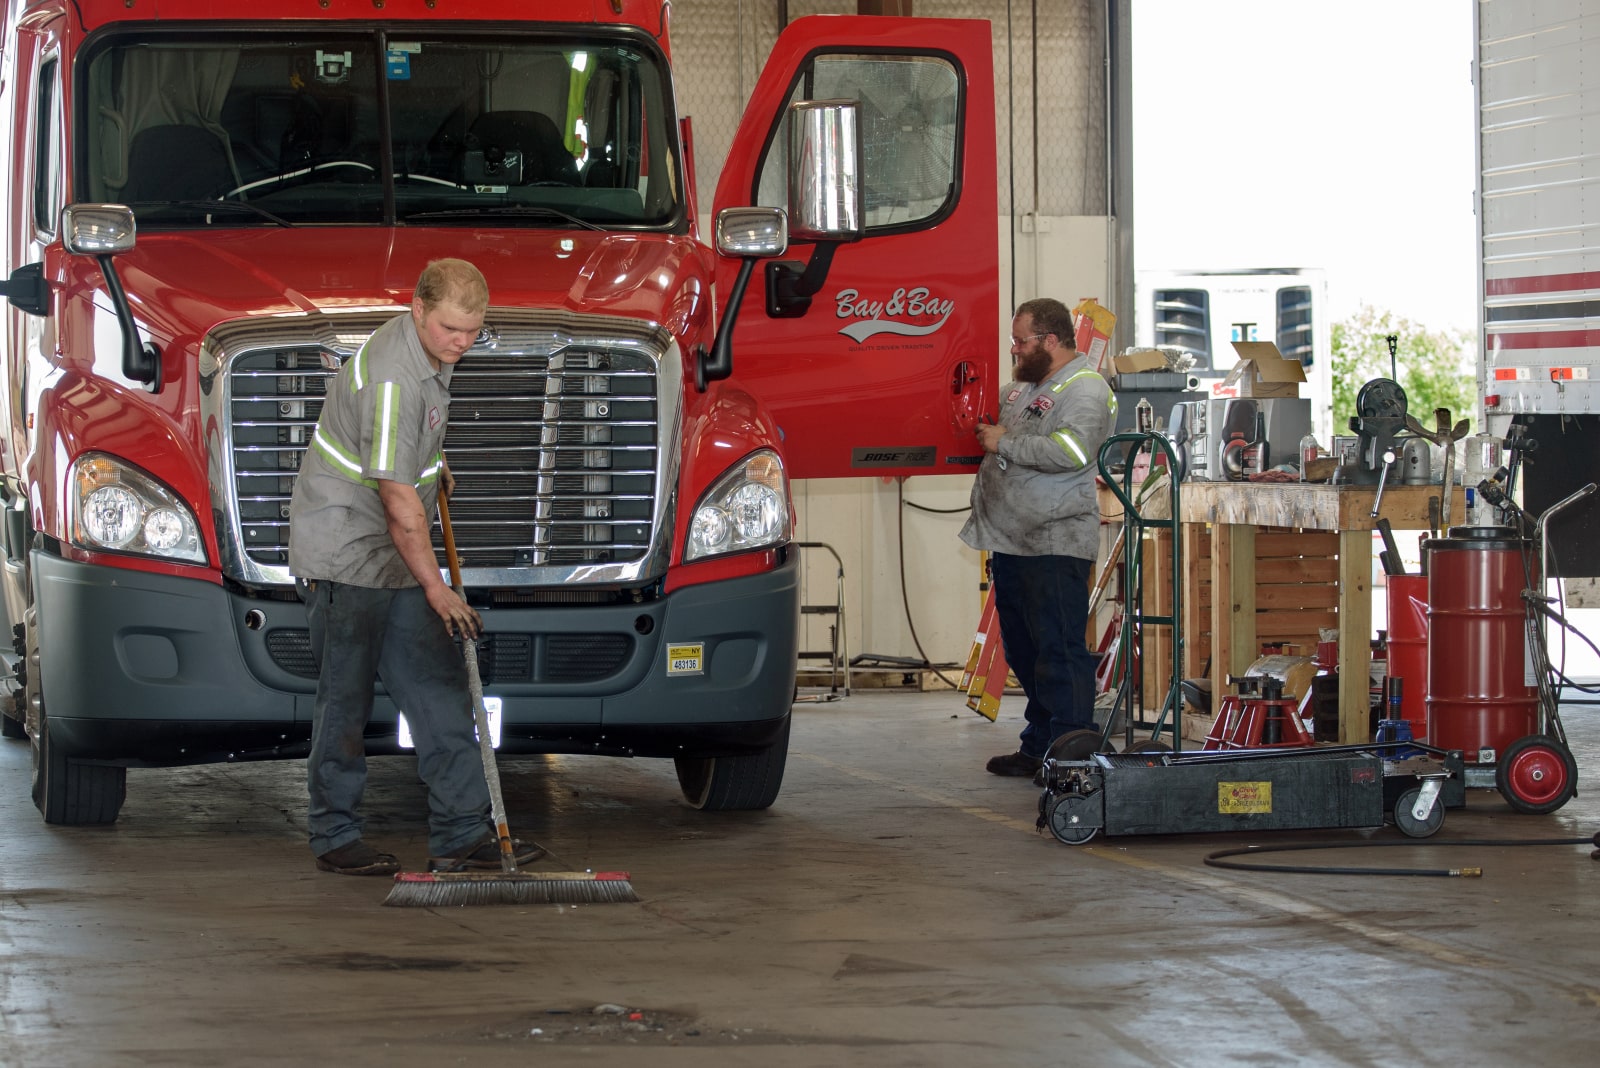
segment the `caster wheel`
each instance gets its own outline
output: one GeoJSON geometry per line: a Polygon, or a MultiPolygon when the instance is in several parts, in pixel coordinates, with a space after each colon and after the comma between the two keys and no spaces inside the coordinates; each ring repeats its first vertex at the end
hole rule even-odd
{"type": "Polygon", "coordinates": [[[1399,830],[1408,837],[1417,838],[1432,837],[1442,826],[1445,819],[1445,810],[1442,796],[1436,798],[1433,806],[1426,819],[1418,821],[1412,812],[1420,796],[1421,791],[1419,787],[1406,790],[1396,801],[1393,812],[1395,823],[1399,830]]]}
{"type": "Polygon", "coordinates": [[[1103,825],[1102,800],[1097,792],[1090,794],[1064,794],[1056,796],[1046,806],[1046,821],[1054,837],[1065,844],[1074,845],[1085,844],[1095,837],[1103,825]]]}

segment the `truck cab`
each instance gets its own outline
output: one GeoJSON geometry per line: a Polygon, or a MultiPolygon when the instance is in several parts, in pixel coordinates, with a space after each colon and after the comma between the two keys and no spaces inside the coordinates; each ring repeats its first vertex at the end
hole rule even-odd
{"type": "MultiPolygon", "coordinates": [[[[444,255],[471,259],[488,277],[492,300],[479,339],[455,370],[445,453],[457,484],[450,504],[468,598],[483,615],[482,676],[502,752],[673,758],[686,800],[699,809],[766,808],[781,790],[794,685],[799,597],[789,481],[797,477],[973,471],[972,427],[993,394],[998,317],[993,87],[986,22],[812,16],[785,30],[755,90],[716,191],[714,245],[701,239],[688,123],[676,112],[665,4],[563,0],[539,5],[535,21],[502,2],[391,0],[380,13],[354,0],[228,14],[208,0],[41,0],[13,5],[3,44],[0,102],[12,127],[3,227],[7,401],[0,423],[4,513],[3,599],[17,658],[3,726],[33,744],[33,796],[47,823],[110,823],[119,815],[128,767],[305,756],[318,673],[287,560],[289,498],[329,380],[378,325],[404,311],[423,265],[444,255]]],[[[372,755],[404,751],[405,716],[381,690],[366,741],[372,755]]]]}

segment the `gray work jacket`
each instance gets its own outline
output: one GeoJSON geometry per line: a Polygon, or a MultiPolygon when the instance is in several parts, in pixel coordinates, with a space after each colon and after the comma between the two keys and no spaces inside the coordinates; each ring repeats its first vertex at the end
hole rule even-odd
{"type": "Polygon", "coordinates": [[[985,454],[971,492],[972,514],[959,535],[973,549],[1027,556],[1058,555],[1094,560],[1098,551],[1098,508],[1095,490],[1098,451],[1115,426],[1117,401],[1104,377],[1081,354],[1039,384],[1013,381],[1003,389],[999,423],[1007,429],[995,454],[985,454]]]}
{"type": "Polygon", "coordinates": [[[393,541],[378,490],[378,479],[414,484],[430,521],[436,506],[444,438],[448,420],[450,366],[434,371],[408,311],[381,326],[328,384],[323,410],[294,487],[290,513],[289,569],[297,578],[330,580],[371,588],[400,588],[418,585],[393,541]]]}

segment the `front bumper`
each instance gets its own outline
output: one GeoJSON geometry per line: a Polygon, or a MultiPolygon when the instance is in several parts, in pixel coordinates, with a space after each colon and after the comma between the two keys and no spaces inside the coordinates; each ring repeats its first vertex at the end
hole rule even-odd
{"type": "MultiPolygon", "coordinates": [[[[244,595],[204,581],[84,564],[35,550],[31,562],[38,615],[45,704],[53,743],[74,758],[143,766],[302,757],[309,747],[316,681],[300,602],[244,595]]],[[[715,756],[760,750],[778,738],[791,707],[798,645],[798,554],[790,552],[778,568],[761,574],[682,588],[656,601],[623,605],[533,606],[484,610],[484,691],[502,701],[502,753],[596,753],[637,756],[715,756]]],[[[369,754],[398,753],[397,711],[380,686],[367,732],[369,754]]]]}

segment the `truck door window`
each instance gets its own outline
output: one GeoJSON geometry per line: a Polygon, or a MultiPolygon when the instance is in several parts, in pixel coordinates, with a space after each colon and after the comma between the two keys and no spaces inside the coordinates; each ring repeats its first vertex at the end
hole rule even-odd
{"type": "MultiPolygon", "coordinates": [[[[804,69],[790,95],[790,104],[800,100],[848,99],[860,102],[859,123],[862,134],[862,174],[867,230],[914,229],[932,225],[952,211],[958,191],[961,79],[950,59],[934,55],[818,54],[804,69]]],[[[789,124],[786,111],[767,149],[758,173],[757,204],[782,207],[786,205],[789,124]]]]}
{"type": "Polygon", "coordinates": [[[55,232],[61,205],[61,117],[57,77],[59,66],[57,59],[50,59],[43,66],[39,74],[34,139],[34,167],[32,196],[35,225],[40,232],[51,235],[55,232]]]}

